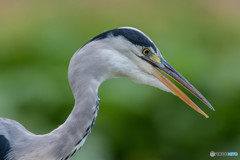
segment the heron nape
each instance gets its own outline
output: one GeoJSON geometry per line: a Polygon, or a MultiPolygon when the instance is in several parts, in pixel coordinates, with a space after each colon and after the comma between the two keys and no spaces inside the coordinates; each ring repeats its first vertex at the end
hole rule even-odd
{"type": "Polygon", "coordinates": [[[170,65],[166,61],[161,54],[159,50],[152,40],[142,32],[137,29],[129,27],[123,27],[111,30],[102,33],[91,39],[74,54],[69,64],[68,77],[69,81],[75,100],[75,104],[73,110],[64,123],[50,133],[42,135],[37,135],[32,133],[27,130],[20,124],[16,121],[4,118],[0,118],[0,160],[66,160],[73,156],[82,146],[90,133],[97,117],[99,106],[98,89],[101,83],[106,80],[115,77],[127,77],[136,82],[153,86],[162,90],[173,93],[195,110],[206,117],[209,117],[175,85],[165,76],[165,74],[173,78],[214,111],[214,109],[211,105],[201,93],[170,65]]]}

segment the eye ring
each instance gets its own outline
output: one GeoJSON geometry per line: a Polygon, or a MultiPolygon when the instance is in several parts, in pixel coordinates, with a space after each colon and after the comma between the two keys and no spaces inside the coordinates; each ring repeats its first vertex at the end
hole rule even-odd
{"type": "Polygon", "coordinates": [[[148,55],[151,53],[150,49],[146,48],[144,49],[143,49],[142,53],[147,56],[148,55]]]}

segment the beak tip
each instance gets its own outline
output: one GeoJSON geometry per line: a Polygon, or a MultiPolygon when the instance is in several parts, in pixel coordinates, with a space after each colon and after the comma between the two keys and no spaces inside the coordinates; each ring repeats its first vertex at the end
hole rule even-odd
{"type": "Polygon", "coordinates": [[[200,111],[199,113],[203,115],[204,116],[206,117],[204,118],[209,118],[209,116],[201,110],[200,111]]]}
{"type": "Polygon", "coordinates": [[[215,111],[215,110],[212,105],[208,102],[207,106],[214,111],[215,111]]]}

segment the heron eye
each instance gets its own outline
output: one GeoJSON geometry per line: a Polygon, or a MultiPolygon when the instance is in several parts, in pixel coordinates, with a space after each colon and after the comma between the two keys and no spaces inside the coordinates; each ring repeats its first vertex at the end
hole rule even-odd
{"type": "Polygon", "coordinates": [[[144,48],[142,52],[144,55],[148,55],[152,52],[148,49],[146,48],[145,49],[144,48]]]}

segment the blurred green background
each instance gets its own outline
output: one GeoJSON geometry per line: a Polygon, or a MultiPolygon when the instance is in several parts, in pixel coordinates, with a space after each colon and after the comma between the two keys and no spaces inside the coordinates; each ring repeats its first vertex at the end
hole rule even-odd
{"type": "MultiPolygon", "coordinates": [[[[240,0],[211,0],[181,1],[177,0],[165,1],[150,0],[146,1],[129,0],[116,1],[98,0],[80,1],[61,1],[0,0],[0,116],[16,120],[22,124],[29,130],[37,134],[43,134],[49,132],[64,122],[74,105],[74,100],[68,82],[67,75],[68,65],[71,57],[75,51],[91,38],[104,31],[122,26],[130,26],[138,28],[147,34],[159,48],[166,60],[207,97],[217,111],[213,112],[197,99],[186,92],[211,118],[206,119],[189,107],[176,96],[151,87],[133,83],[127,79],[114,79],[104,82],[99,89],[100,109],[96,123],[84,146],[72,159],[77,160],[162,160],[182,159],[187,160],[219,159],[220,157],[210,158],[209,151],[224,152],[240,152],[240,66],[240,0]]],[[[239,157],[221,157],[225,159],[238,159],[239,157]]]]}

